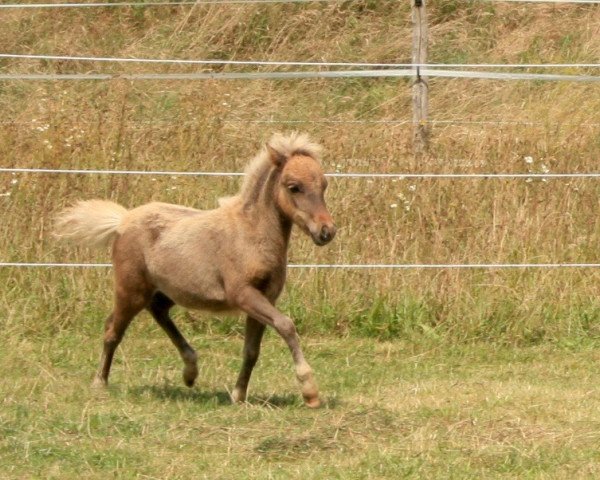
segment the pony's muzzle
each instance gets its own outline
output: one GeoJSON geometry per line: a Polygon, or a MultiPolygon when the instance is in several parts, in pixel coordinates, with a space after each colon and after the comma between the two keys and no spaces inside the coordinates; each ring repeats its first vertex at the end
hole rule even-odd
{"type": "Polygon", "coordinates": [[[336,233],[336,229],[334,225],[324,225],[321,229],[319,236],[320,240],[325,244],[330,242],[334,237],[336,233]]]}
{"type": "Polygon", "coordinates": [[[308,234],[309,234],[314,243],[318,246],[322,246],[327,244],[335,237],[337,229],[330,214],[324,210],[311,217],[307,216],[299,219],[304,221],[302,223],[298,220],[297,224],[308,234]]]}
{"type": "Polygon", "coordinates": [[[332,223],[330,224],[325,224],[321,226],[317,233],[312,235],[314,243],[320,246],[326,245],[328,243],[334,238],[336,233],[336,226],[332,223]]]}

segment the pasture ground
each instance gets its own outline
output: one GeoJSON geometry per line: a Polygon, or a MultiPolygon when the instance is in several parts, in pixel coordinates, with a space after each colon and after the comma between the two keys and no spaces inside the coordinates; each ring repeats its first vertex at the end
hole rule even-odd
{"type": "Polygon", "coordinates": [[[252,381],[249,404],[230,405],[228,395],[240,367],[241,336],[191,332],[188,324],[181,326],[200,353],[201,373],[197,387],[188,390],[180,380],[180,360],[167,338],[145,314],[133,324],[117,354],[109,391],[95,391],[88,387],[100,350],[101,322],[84,321],[48,335],[14,328],[0,339],[0,399],[0,447],[3,478],[262,478],[361,478],[592,478],[600,473],[600,394],[600,351],[595,343],[514,346],[474,343],[451,346],[448,342],[385,342],[364,338],[304,337],[305,350],[318,376],[326,406],[313,412],[302,405],[286,347],[272,331],[265,338],[263,352],[252,381]]]}
{"type": "MultiPolygon", "coordinates": [[[[419,478],[597,478],[600,468],[599,437],[600,269],[293,270],[280,305],[296,320],[327,404],[315,412],[302,407],[287,348],[272,333],[267,337],[247,405],[231,406],[227,400],[239,368],[242,343],[237,320],[218,322],[179,311],[176,321],[200,352],[202,370],[198,386],[188,391],[180,380],[180,362],[173,347],[147,316],[135,322],[118,353],[109,392],[92,392],[88,387],[99,356],[102,322],[111,301],[109,269],[0,269],[0,478],[320,479],[419,478]]],[[[324,167],[329,173],[596,173],[600,149],[600,94],[596,83],[430,79],[431,154],[421,159],[413,156],[410,79],[355,79],[284,81],[129,82],[120,78],[105,82],[0,82],[0,163],[2,167],[239,172],[274,131],[303,130],[325,146],[324,167]]],[[[340,264],[597,263],[600,240],[600,184],[596,178],[532,179],[331,179],[327,200],[340,228],[333,244],[319,250],[303,235],[294,235],[290,263],[340,264]]],[[[412,39],[410,2],[357,0],[298,4],[198,5],[194,7],[82,9],[4,9],[0,31],[0,51],[100,57],[384,62],[410,62],[412,39]]],[[[240,179],[207,177],[4,174],[0,176],[0,262],[107,262],[109,251],[89,251],[56,242],[51,233],[55,213],[77,199],[108,198],[130,207],[156,200],[212,209],[218,197],[235,193],[240,179]]],[[[600,8],[592,5],[526,4],[440,0],[429,3],[430,63],[596,63],[600,57],[600,8]]],[[[190,73],[201,69],[191,66],[0,60],[0,73],[190,73]]],[[[592,69],[562,69],[556,73],[597,75],[592,69]]],[[[229,65],[214,71],[240,71],[229,65]]]]}

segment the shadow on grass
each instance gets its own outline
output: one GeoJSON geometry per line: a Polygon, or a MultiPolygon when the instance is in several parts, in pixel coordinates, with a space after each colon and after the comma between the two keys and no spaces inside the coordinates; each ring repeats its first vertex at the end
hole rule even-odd
{"type": "MultiPolygon", "coordinates": [[[[299,394],[295,394],[289,393],[290,394],[264,396],[258,395],[249,397],[248,402],[250,405],[263,406],[269,408],[278,408],[295,407],[304,408],[304,403],[299,394]]],[[[336,408],[341,404],[337,398],[321,398],[322,404],[320,408],[332,409],[336,408]]]]}
{"type": "MultiPolygon", "coordinates": [[[[204,390],[185,388],[187,387],[164,385],[160,386],[152,385],[145,385],[128,388],[128,393],[138,398],[149,396],[158,400],[175,401],[179,401],[183,400],[199,404],[226,405],[232,405],[230,395],[227,391],[219,390],[204,390]]],[[[247,402],[248,405],[270,408],[288,408],[290,407],[301,408],[305,407],[301,398],[298,394],[289,393],[281,395],[250,395],[247,402]]],[[[324,399],[322,408],[335,408],[339,405],[339,401],[335,398],[324,399]]]]}
{"type": "Polygon", "coordinates": [[[278,395],[271,395],[267,396],[263,395],[250,395],[247,401],[248,404],[258,406],[263,406],[269,408],[283,408],[295,406],[296,407],[302,406],[302,402],[299,395],[288,393],[290,394],[278,395]]]}
{"type": "Polygon", "coordinates": [[[142,385],[144,386],[130,387],[129,393],[137,397],[149,396],[159,400],[175,401],[179,401],[183,400],[201,404],[231,405],[231,401],[229,393],[221,390],[205,391],[185,387],[164,385],[163,386],[149,385],[142,385]]]}

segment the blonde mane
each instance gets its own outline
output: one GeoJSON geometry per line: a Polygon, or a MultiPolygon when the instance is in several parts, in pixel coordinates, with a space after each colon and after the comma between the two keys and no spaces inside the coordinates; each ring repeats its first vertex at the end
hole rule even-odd
{"type": "Polygon", "coordinates": [[[287,160],[295,155],[305,155],[311,157],[320,163],[322,148],[320,145],[311,141],[307,134],[301,134],[293,131],[290,135],[274,134],[264,147],[261,150],[246,166],[244,179],[239,193],[232,197],[227,197],[219,199],[219,205],[223,205],[238,201],[243,201],[255,195],[257,190],[261,188],[269,172],[275,167],[271,160],[267,145],[281,156],[287,160]]]}

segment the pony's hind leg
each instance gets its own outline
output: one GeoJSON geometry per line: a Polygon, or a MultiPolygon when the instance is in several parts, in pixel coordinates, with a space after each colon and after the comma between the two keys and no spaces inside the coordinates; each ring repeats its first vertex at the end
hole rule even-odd
{"type": "Polygon", "coordinates": [[[93,382],[93,386],[106,386],[108,383],[108,379],[115,351],[122,339],[127,328],[133,319],[143,308],[145,303],[138,295],[131,298],[117,296],[115,309],[107,319],[105,323],[105,327],[103,349],[97,373],[93,382]]]}
{"type": "Polygon", "coordinates": [[[188,387],[192,387],[198,375],[197,359],[197,355],[195,351],[189,344],[180,332],[169,316],[169,310],[175,303],[161,292],[157,292],[153,297],[148,309],[157,322],[167,334],[178,350],[184,362],[183,378],[184,382],[188,387]]]}
{"type": "Polygon", "coordinates": [[[99,367],[93,383],[94,386],[104,386],[108,384],[108,379],[114,354],[124,335],[126,330],[133,319],[140,311],[148,305],[152,294],[152,287],[147,280],[144,273],[143,258],[140,252],[127,248],[128,242],[123,237],[119,237],[113,246],[113,258],[115,278],[115,306],[113,312],[107,319],[105,324],[104,343],[99,367]]]}
{"type": "Polygon", "coordinates": [[[251,317],[247,316],[243,355],[243,363],[234,389],[232,395],[233,402],[242,402],[246,399],[248,384],[254,367],[258,359],[260,351],[260,346],[265,327],[262,323],[251,317]]]}

